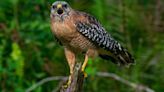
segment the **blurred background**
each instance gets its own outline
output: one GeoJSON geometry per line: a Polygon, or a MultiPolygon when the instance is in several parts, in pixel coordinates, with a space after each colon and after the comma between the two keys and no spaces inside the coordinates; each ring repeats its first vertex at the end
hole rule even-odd
{"type": "MultiPolygon", "coordinates": [[[[102,72],[113,73],[122,78],[130,82],[137,84],[143,85],[152,89],[156,92],[164,92],[164,0],[67,0],[71,6],[75,9],[87,12],[95,16],[103,25],[110,34],[132,53],[136,61],[136,65],[129,68],[121,68],[115,65],[109,61],[105,61],[99,58],[96,59],[96,61],[90,62],[86,70],[88,77],[85,81],[84,86],[84,92],[141,92],[137,89],[135,89],[121,82],[109,77],[108,78],[104,77],[96,76],[96,72],[102,72]]],[[[66,61],[64,54],[63,48],[55,42],[50,30],[50,6],[56,0],[1,0],[0,3],[0,92],[23,92],[33,85],[37,84],[39,81],[48,77],[59,76],[69,76],[69,68],[66,61]]],[[[47,82],[35,88],[32,92],[51,92],[59,86],[60,80],[47,82]]]]}

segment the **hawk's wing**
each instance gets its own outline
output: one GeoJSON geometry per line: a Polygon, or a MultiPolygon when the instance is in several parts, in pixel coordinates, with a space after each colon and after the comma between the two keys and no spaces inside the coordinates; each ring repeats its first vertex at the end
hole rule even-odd
{"type": "Polygon", "coordinates": [[[89,40],[94,43],[97,47],[101,48],[106,51],[110,53],[106,55],[107,54],[102,55],[102,53],[99,53],[102,58],[106,59],[110,57],[114,58],[115,59],[114,63],[125,65],[129,65],[130,63],[134,63],[134,59],[131,56],[127,51],[127,50],[122,47],[118,42],[111,37],[101,25],[95,18],[88,14],[83,13],[87,20],[87,22],[80,21],[76,22],[76,27],[78,32],[79,32],[84,36],[88,38],[88,40],[89,40]],[[112,55],[109,55],[111,54],[112,52],[112,55]]]}

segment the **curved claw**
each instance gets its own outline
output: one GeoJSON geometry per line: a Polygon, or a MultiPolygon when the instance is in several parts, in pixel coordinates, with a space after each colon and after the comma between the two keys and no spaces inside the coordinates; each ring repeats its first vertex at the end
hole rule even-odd
{"type": "Polygon", "coordinates": [[[71,79],[72,81],[71,76],[72,75],[70,75],[67,82],[64,86],[64,88],[67,88],[71,83],[71,79]]]}
{"type": "Polygon", "coordinates": [[[85,72],[83,72],[84,76],[84,78],[88,77],[88,74],[85,72]]]}

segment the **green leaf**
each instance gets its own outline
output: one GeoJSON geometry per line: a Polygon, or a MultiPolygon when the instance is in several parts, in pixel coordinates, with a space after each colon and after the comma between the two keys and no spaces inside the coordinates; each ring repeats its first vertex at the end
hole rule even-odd
{"type": "Polygon", "coordinates": [[[22,54],[22,52],[18,44],[14,42],[12,45],[12,49],[11,58],[13,62],[14,65],[15,63],[16,68],[15,66],[16,71],[16,75],[19,75],[17,76],[22,77],[23,76],[24,62],[24,58],[22,54]]]}

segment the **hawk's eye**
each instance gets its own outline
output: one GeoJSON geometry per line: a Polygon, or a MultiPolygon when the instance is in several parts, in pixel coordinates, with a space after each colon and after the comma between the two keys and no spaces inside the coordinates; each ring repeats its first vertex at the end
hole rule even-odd
{"type": "Polygon", "coordinates": [[[55,5],[52,6],[53,10],[54,9],[58,7],[55,5]]]}
{"type": "Polygon", "coordinates": [[[68,6],[69,5],[66,4],[62,5],[62,7],[67,8],[68,6]]]}

